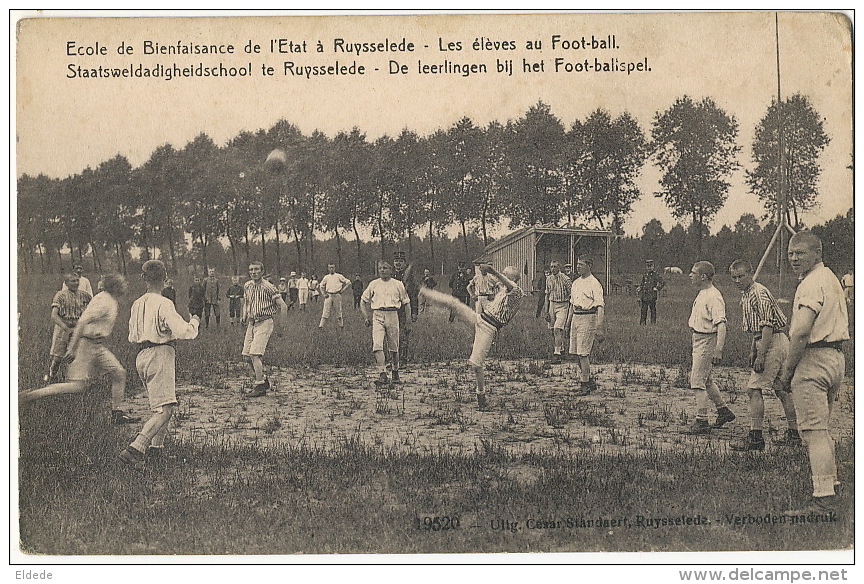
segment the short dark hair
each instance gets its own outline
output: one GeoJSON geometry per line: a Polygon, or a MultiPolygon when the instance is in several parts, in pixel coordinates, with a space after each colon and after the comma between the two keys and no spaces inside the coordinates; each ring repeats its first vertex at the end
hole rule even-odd
{"type": "Polygon", "coordinates": [[[753,272],[753,267],[751,263],[747,260],[742,259],[738,259],[733,261],[729,268],[730,272],[733,270],[746,270],[746,272],[752,274],[753,272]]]}
{"type": "Polygon", "coordinates": [[[704,275],[712,280],[716,272],[715,268],[711,262],[705,261],[698,261],[693,265],[693,270],[702,275],[704,275]]]}
{"type": "Polygon", "coordinates": [[[164,263],[159,260],[146,260],[142,266],[142,273],[143,277],[146,282],[163,282],[167,277],[167,270],[164,263]]]}
{"type": "Polygon", "coordinates": [[[126,280],[122,275],[115,273],[109,273],[102,278],[103,288],[105,291],[112,295],[121,295],[125,293],[127,288],[126,280]]]}

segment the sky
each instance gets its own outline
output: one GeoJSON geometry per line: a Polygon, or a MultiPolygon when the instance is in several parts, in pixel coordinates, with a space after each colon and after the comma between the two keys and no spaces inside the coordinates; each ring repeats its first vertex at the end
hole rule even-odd
{"type": "MultiPolygon", "coordinates": [[[[319,129],[329,136],[356,126],[371,140],[407,128],[425,136],[468,115],[478,126],[520,118],[537,101],[545,102],[566,127],[601,107],[615,116],[629,111],[648,135],[653,115],[686,94],[697,100],[708,96],[739,122],[740,169],[730,178],[729,200],[712,222],[712,233],[749,211],[760,218],[764,212],[757,198],[747,192],[743,170],[752,167],[750,147],[754,130],[777,92],[774,13],[576,14],[171,18],[42,18],[19,21],[16,52],[16,172],[66,177],[122,153],[134,167],[144,163],[155,148],[167,142],[179,149],[203,131],[220,146],[240,132],[268,128],[283,117],[307,134],[319,129]],[[249,76],[229,78],[140,79],[86,78],[71,74],[72,69],[170,66],[250,66],[249,76]],[[233,44],[234,55],[143,55],[147,40],[163,46],[233,44]],[[336,64],[365,66],[366,75],[285,76],[284,62],[294,62],[295,69],[336,64]],[[355,54],[336,49],[335,38],[352,43],[414,42],[415,50],[355,54]],[[640,64],[652,70],[627,72],[553,71],[556,58],[563,63],[640,64]],[[445,63],[486,64],[488,73],[469,75],[420,73],[420,67],[445,63]],[[269,50],[280,38],[298,45],[306,41],[306,52],[278,53],[269,50]],[[513,60],[513,74],[497,73],[498,63],[513,60]],[[543,72],[523,72],[523,62],[543,64],[543,72]],[[492,49],[473,50],[478,39],[491,42],[492,49]],[[260,52],[245,53],[248,41],[261,46],[260,52]],[[540,51],[525,48],[529,40],[542,42],[540,51]],[[133,54],[117,54],[120,45],[133,48],[133,54]],[[493,44],[513,40],[513,51],[493,44]],[[264,75],[262,66],[273,67],[273,75],[264,75]],[[320,39],[324,52],[313,49],[320,39]]],[[[803,217],[806,223],[817,224],[845,212],[852,205],[852,132],[851,41],[848,24],[841,15],[811,12],[779,14],[779,35],[782,96],[804,93],[822,117],[831,141],[820,158],[819,207],[803,217]]],[[[645,223],[657,217],[667,230],[676,222],[660,199],[654,198],[660,175],[656,167],[648,164],[637,181],[643,193],[624,226],[627,234],[638,234],[645,223]]]]}

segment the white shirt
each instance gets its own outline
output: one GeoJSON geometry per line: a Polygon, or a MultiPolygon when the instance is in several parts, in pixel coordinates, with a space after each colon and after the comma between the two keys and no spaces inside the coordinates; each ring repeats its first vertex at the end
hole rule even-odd
{"type": "Polygon", "coordinates": [[[82,331],[82,336],[86,338],[97,339],[101,339],[107,337],[111,334],[118,312],[118,304],[115,298],[110,294],[104,291],[92,298],[92,299],[82,314],[81,321],[86,317],[88,321],[82,331]]]}
{"type": "Polygon", "coordinates": [[[199,319],[193,319],[189,322],[185,321],[177,312],[175,307],[171,300],[156,293],[145,293],[134,302],[131,308],[128,339],[130,343],[138,343],[149,342],[159,344],[163,344],[176,339],[193,339],[198,336],[199,328],[199,319]]]}
{"type": "Polygon", "coordinates": [[[850,338],[848,327],[848,312],[844,294],[836,275],[820,261],[802,280],[797,287],[793,305],[793,320],[801,309],[806,307],[814,311],[816,315],[807,343],[813,343],[822,341],[833,342],[846,340],[850,338]]]}
{"type": "Polygon", "coordinates": [[[717,326],[722,323],[726,322],[725,302],[719,290],[713,286],[700,290],[695,299],[692,307],[688,325],[693,331],[701,333],[713,333],[717,331],[717,326]]]}
{"type": "Polygon", "coordinates": [[[308,278],[304,278],[302,277],[297,279],[297,288],[300,290],[307,290],[309,289],[310,281],[308,278]]]}
{"type": "Polygon", "coordinates": [[[374,310],[385,308],[393,308],[398,309],[405,305],[411,303],[403,283],[395,278],[391,278],[386,281],[379,278],[370,282],[360,299],[370,304],[371,308],[374,310]]]}
{"type": "Polygon", "coordinates": [[[327,293],[340,293],[346,285],[350,285],[350,281],[343,275],[339,273],[325,275],[321,280],[319,286],[322,292],[327,293]]]}
{"type": "Polygon", "coordinates": [[[570,296],[570,302],[575,309],[587,310],[598,307],[605,306],[602,286],[592,273],[585,277],[579,277],[572,281],[570,296]]]}

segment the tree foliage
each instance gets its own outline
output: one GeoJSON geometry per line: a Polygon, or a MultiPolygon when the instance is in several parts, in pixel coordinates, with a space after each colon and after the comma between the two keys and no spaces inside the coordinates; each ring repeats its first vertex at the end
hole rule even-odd
{"type": "Polygon", "coordinates": [[[821,169],[818,163],[818,157],[831,140],[824,131],[824,121],[815,110],[806,96],[796,94],[781,103],[781,107],[777,108],[777,101],[773,100],[765,115],[756,127],[754,140],[752,144],[752,157],[755,167],[746,172],[746,179],[750,189],[761,201],[766,211],[766,216],[776,217],[778,212],[780,176],[778,169],[781,159],[778,138],[782,124],[783,164],[783,182],[787,200],[787,220],[790,225],[797,226],[802,212],[812,209],[816,202],[818,194],[817,185],[821,169]]]}
{"type": "MultiPolygon", "coordinates": [[[[670,108],[655,115],[652,130],[652,141],[654,157],[663,174],[660,183],[662,189],[654,195],[663,198],[675,218],[688,217],[699,233],[722,207],[728,195],[729,184],[727,179],[738,166],[736,156],[740,148],[736,143],[737,123],[734,117],[727,114],[708,97],[696,103],[688,95],[676,100],[670,108]]],[[[701,250],[701,235],[697,240],[697,249],[701,250]]]]}

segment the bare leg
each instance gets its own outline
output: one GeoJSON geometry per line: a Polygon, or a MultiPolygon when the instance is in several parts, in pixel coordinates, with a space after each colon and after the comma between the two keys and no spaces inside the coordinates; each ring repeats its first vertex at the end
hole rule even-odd
{"type": "Polygon", "coordinates": [[[264,378],[263,363],[262,356],[256,355],[250,355],[251,365],[253,369],[256,384],[264,382],[264,378]]]}
{"type": "Polygon", "coordinates": [[[162,406],[162,412],[154,414],[144,425],[142,429],[130,445],[130,447],[136,450],[140,453],[145,453],[153,438],[166,427],[173,414],[176,404],[162,406]]]}
{"type": "Polygon", "coordinates": [[[798,428],[797,421],[797,416],[792,397],[792,394],[785,391],[779,390],[775,392],[782,405],[787,421],[789,430],[797,430],[798,428]]]}
{"type": "Polygon", "coordinates": [[[46,397],[55,395],[79,393],[84,391],[87,386],[84,381],[76,380],[67,382],[54,384],[38,389],[25,392],[20,395],[19,399],[23,403],[46,397]]]}
{"type": "Polygon", "coordinates": [[[474,325],[477,321],[477,313],[467,305],[463,303],[453,296],[424,287],[421,287],[419,294],[421,298],[425,298],[427,302],[433,305],[438,305],[448,309],[467,324],[474,325]]]}

